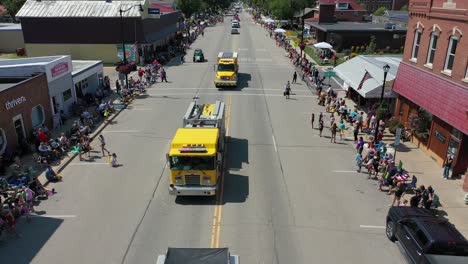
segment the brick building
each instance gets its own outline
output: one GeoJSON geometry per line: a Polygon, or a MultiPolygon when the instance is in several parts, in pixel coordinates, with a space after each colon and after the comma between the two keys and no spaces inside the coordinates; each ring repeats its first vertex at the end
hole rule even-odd
{"type": "Polygon", "coordinates": [[[44,124],[50,128],[52,124],[52,114],[49,102],[48,84],[45,72],[31,76],[22,76],[0,77],[0,96],[1,100],[0,107],[0,155],[10,155],[17,148],[19,144],[29,140],[32,133],[33,129],[37,128],[44,124]]]}
{"type": "MultiPolygon", "coordinates": [[[[421,149],[442,165],[447,153],[454,157],[452,176],[457,177],[467,173],[468,157],[468,42],[462,34],[468,34],[468,0],[411,0],[409,7],[409,22],[404,55],[394,85],[394,91],[399,94],[396,106],[395,115],[405,126],[409,126],[421,113],[428,112],[432,117],[427,126],[428,138],[412,136],[421,149]]],[[[465,188],[468,188],[468,177],[465,177],[465,188]]]]}
{"type": "Polygon", "coordinates": [[[362,22],[364,16],[368,12],[362,7],[354,0],[319,0],[316,7],[312,9],[314,13],[313,17],[308,18],[304,21],[315,22],[321,21],[324,19],[320,19],[320,13],[322,13],[322,17],[325,17],[326,21],[329,16],[333,22],[342,21],[347,21],[362,22]]]}

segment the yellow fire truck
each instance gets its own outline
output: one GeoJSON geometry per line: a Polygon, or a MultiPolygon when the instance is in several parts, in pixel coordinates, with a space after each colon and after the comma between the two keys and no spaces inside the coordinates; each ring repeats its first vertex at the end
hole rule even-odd
{"type": "Polygon", "coordinates": [[[180,196],[210,196],[215,195],[218,189],[221,176],[223,172],[225,141],[225,102],[216,101],[214,104],[197,104],[196,100],[190,104],[190,105],[183,119],[183,126],[177,130],[172,140],[169,152],[167,155],[169,166],[170,181],[169,190],[169,194],[180,196]]]}
{"type": "Polygon", "coordinates": [[[236,87],[237,85],[238,78],[237,74],[238,70],[238,52],[219,52],[217,60],[215,82],[214,80],[215,87],[226,86],[236,87]]]}

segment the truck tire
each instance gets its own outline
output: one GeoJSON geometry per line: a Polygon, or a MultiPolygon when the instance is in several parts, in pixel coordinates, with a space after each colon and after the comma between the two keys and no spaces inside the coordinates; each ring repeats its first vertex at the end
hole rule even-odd
{"type": "Polygon", "coordinates": [[[395,233],[396,229],[396,225],[390,220],[388,220],[386,226],[386,234],[388,239],[393,242],[396,240],[395,233]]]}

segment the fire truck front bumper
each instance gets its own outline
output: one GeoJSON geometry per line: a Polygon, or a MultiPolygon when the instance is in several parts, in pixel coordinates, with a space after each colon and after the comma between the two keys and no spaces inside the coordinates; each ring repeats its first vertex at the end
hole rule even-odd
{"type": "Polygon", "coordinates": [[[170,184],[169,187],[169,194],[179,196],[212,196],[216,195],[216,190],[217,192],[218,186],[217,185],[213,186],[179,186],[170,184]]]}
{"type": "Polygon", "coordinates": [[[218,87],[223,87],[221,86],[228,87],[236,87],[237,85],[237,81],[221,80],[217,80],[215,81],[214,82],[215,86],[218,87]]]}

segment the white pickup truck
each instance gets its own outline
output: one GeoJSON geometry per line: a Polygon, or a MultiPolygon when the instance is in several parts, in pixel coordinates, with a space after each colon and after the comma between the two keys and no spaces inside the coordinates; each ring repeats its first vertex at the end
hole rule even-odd
{"type": "Polygon", "coordinates": [[[165,255],[159,255],[156,264],[239,264],[239,257],[235,255],[230,255],[228,248],[168,248],[168,249],[165,255]]]}

